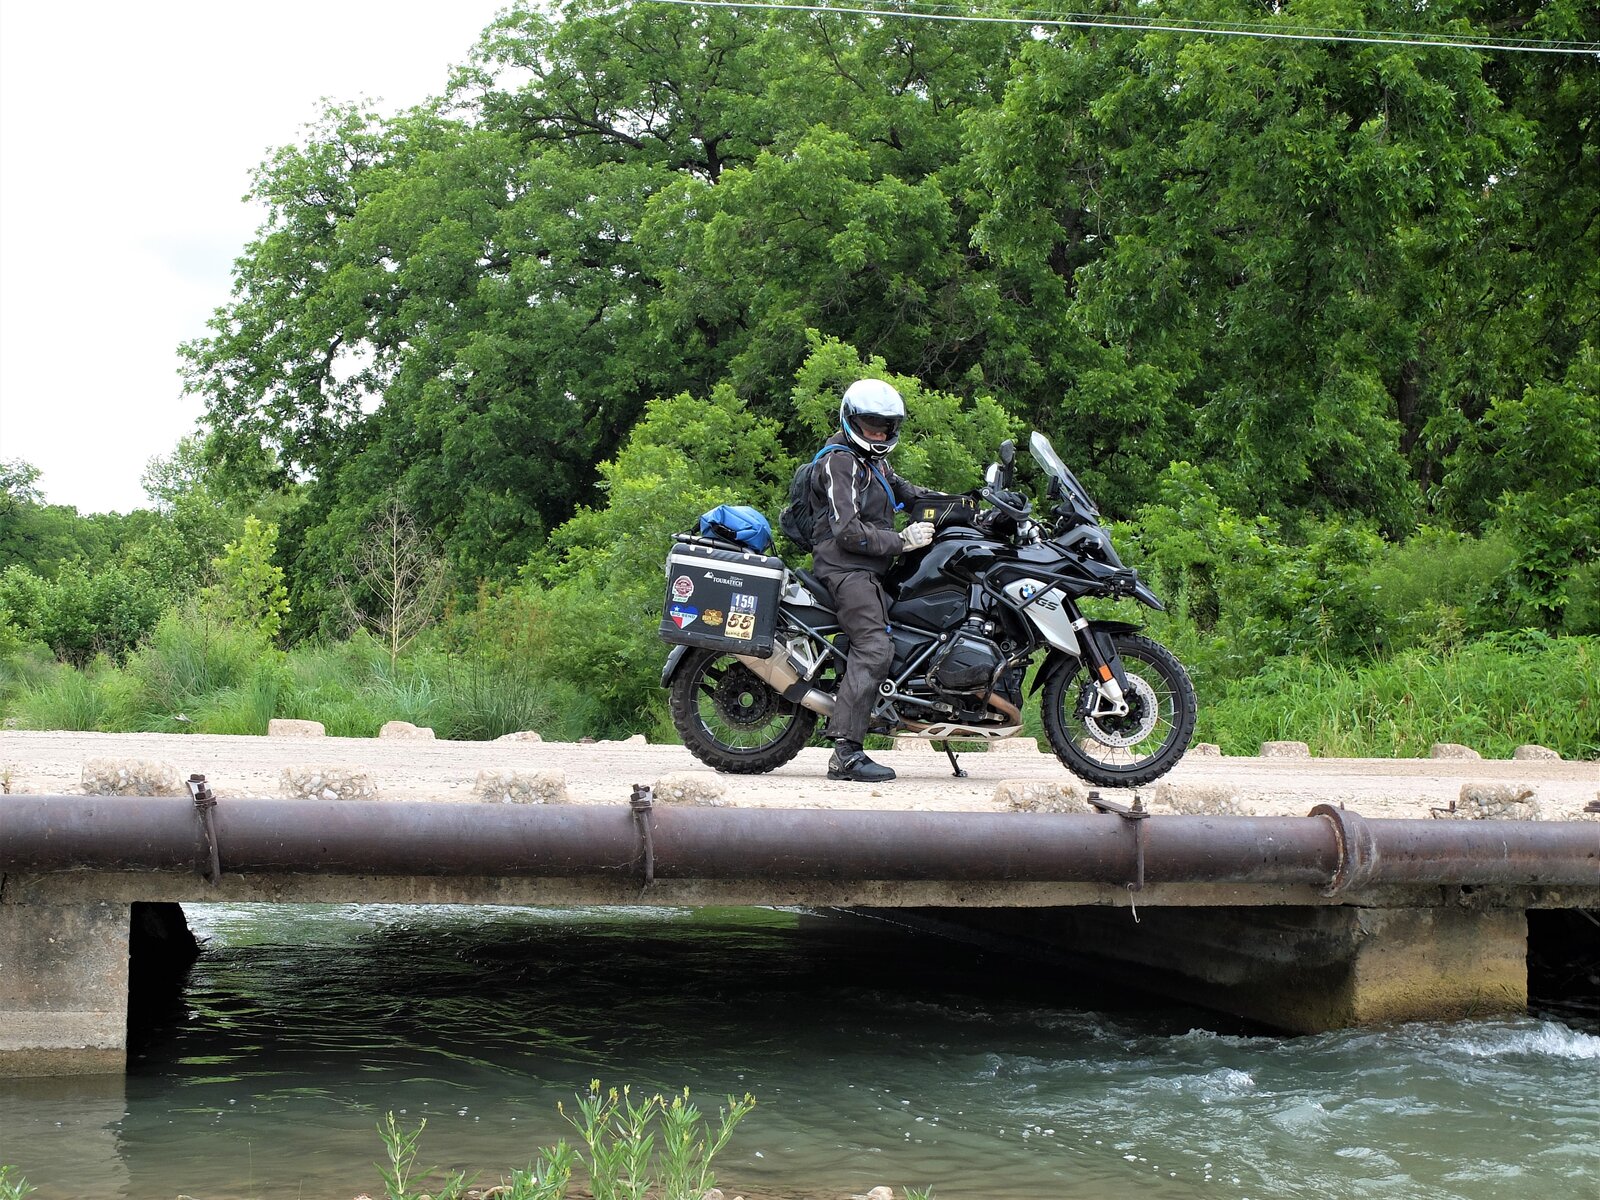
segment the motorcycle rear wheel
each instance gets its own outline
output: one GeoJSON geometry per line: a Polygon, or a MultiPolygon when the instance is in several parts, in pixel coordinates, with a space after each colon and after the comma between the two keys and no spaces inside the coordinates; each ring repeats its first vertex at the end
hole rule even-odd
{"type": "Polygon", "coordinates": [[[1130,712],[1125,718],[1094,718],[1088,710],[1096,692],[1084,662],[1073,658],[1057,664],[1046,679],[1042,699],[1043,725],[1053,751],[1066,767],[1090,783],[1112,787],[1144,786],[1170,771],[1186,753],[1196,720],[1196,701],[1192,685],[1180,661],[1161,644],[1137,634],[1119,633],[1112,638],[1132,686],[1129,690],[1130,712]]]}
{"type": "Polygon", "coordinates": [[[815,727],[817,714],[783,698],[736,657],[717,650],[695,650],[686,655],[672,679],[669,695],[669,707],[673,723],[692,755],[720,772],[746,774],[767,773],[792,760],[809,741],[815,727]]]}

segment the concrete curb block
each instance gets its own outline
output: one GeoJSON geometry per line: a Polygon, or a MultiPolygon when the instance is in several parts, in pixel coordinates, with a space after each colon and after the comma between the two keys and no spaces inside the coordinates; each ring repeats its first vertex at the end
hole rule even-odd
{"type": "Polygon", "coordinates": [[[381,798],[372,774],[368,769],[340,764],[325,764],[285,768],[280,775],[280,797],[294,799],[351,800],[365,800],[381,798]]]}
{"type": "Polygon", "coordinates": [[[1435,814],[1441,818],[1463,820],[1508,819],[1517,820],[1537,820],[1541,818],[1541,806],[1534,787],[1524,784],[1492,784],[1470,783],[1462,786],[1456,805],[1456,812],[1435,814]]]}
{"type": "Polygon", "coordinates": [[[420,727],[406,721],[391,721],[381,727],[377,737],[384,739],[402,739],[435,740],[436,734],[432,728],[420,727]]]}
{"type": "Polygon", "coordinates": [[[727,807],[730,803],[726,798],[726,785],[714,774],[707,772],[691,772],[664,776],[653,784],[653,795],[657,802],[715,807],[727,807]]]}
{"type": "Polygon", "coordinates": [[[1247,815],[1252,811],[1235,788],[1225,785],[1216,785],[1162,782],[1156,786],[1152,800],[1152,808],[1183,815],[1247,815]]]}
{"type": "Polygon", "coordinates": [[[87,795],[138,796],[185,796],[184,778],[173,764],[163,761],[105,758],[92,758],[83,762],[81,778],[82,791],[87,795]]]}
{"type": "Polygon", "coordinates": [[[269,720],[267,736],[274,737],[314,738],[326,736],[325,726],[319,722],[307,720],[273,718],[269,720]]]}
{"type": "Polygon", "coordinates": [[[994,801],[1014,811],[1050,813],[1090,813],[1095,811],[1087,802],[1084,791],[1076,784],[1033,780],[1006,780],[998,784],[994,793],[994,801]]]}
{"type": "Polygon", "coordinates": [[[536,804],[561,804],[570,802],[564,772],[553,770],[530,772],[483,770],[477,775],[472,794],[473,800],[481,802],[536,804]]]}
{"type": "Polygon", "coordinates": [[[1299,741],[1268,741],[1261,744],[1258,753],[1258,757],[1267,758],[1308,758],[1312,757],[1307,743],[1299,741]]]}

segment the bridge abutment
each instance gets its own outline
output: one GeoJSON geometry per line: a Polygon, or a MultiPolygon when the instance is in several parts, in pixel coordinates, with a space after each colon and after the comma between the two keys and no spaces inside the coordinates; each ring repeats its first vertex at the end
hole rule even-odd
{"type": "Polygon", "coordinates": [[[1244,1018],[1287,1032],[1311,1033],[1362,1025],[1426,1019],[1449,1020],[1523,1011],[1527,1004],[1527,916],[1522,909],[1476,909],[1453,906],[1388,908],[1347,906],[1143,907],[1135,918],[1128,908],[1075,906],[1047,910],[921,911],[914,921],[948,933],[958,928],[974,940],[1115,977],[1139,989],[1244,1018]]]}
{"type": "Polygon", "coordinates": [[[167,979],[193,961],[195,946],[178,904],[100,901],[77,904],[0,903],[0,1077],[118,1073],[125,1071],[130,990],[158,979],[167,979]]]}

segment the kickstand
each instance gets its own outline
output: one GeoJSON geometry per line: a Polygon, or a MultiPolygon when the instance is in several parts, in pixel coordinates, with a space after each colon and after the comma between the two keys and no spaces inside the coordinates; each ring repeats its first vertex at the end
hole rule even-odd
{"type": "Polygon", "coordinates": [[[950,741],[946,740],[941,743],[944,751],[949,759],[952,766],[954,778],[968,778],[968,773],[960,767],[956,754],[952,749],[950,741]]]}

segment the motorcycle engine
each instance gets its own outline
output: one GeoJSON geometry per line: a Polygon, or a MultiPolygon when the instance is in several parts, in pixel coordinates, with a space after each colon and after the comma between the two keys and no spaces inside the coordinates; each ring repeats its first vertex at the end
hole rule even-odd
{"type": "Polygon", "coordinates": [[[936,692],[947,697],[969,695],[989,691],[1007,659],[998,645],[983,634],[980,621],[974,620],[968,622],[933,658],[928,671],[929,682],[936,692]]]}

